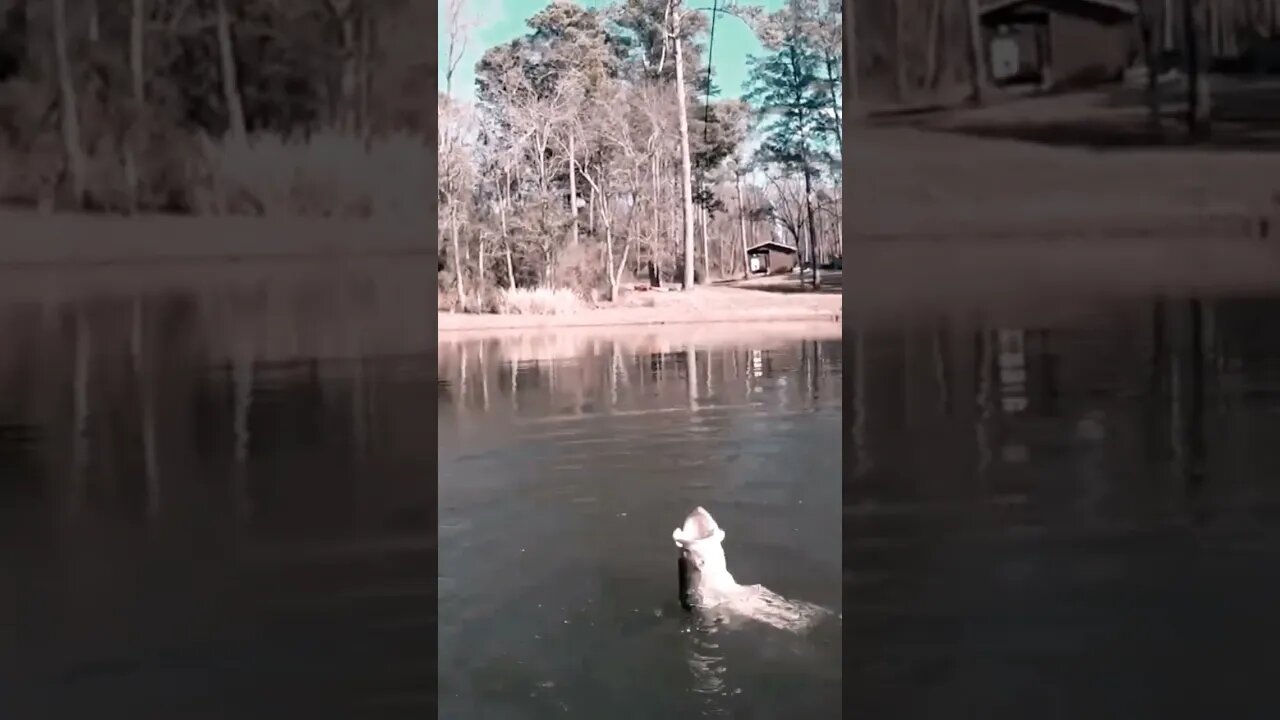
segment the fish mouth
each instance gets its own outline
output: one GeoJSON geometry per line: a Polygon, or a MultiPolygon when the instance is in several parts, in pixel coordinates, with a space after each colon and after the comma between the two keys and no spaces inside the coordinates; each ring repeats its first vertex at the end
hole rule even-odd
{"type": "Polygon", "coordinates": [[[712,540],[723,539],[724,533],[711,515],[705,508],[698,506],[687,515],[681,528],[676,529],[673,533],[673,537],[678,547],[685,548],[697,543],[712,540]]]}

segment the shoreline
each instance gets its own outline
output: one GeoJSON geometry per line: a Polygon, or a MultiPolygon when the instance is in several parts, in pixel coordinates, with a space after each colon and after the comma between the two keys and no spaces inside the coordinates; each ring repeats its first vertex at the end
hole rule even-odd
{"type": "Polygon", "coordinates": [[[442,335],[473,335],[493,332],[555,330],[580,330],[621,328],[658,329],[662,328],[738,324],[766,326],[792,324],[827,324],[840,328],[842,321],[842,311],[838,308],[831,310],[782,310],[767,312],[753,309],[725,310],[671,317],[666,313],[656,313],[646,308],[603,308],[565,315],[467,314],[460,313],[438,312],[438,332],[442,335]]]}
{"type": "Polygon", "coordinates": [[[606,333],[627,329],[650,333],[717,332],[732,328],[741,338],[744,326],[756,327],[759,334],[777,334],[785,326],[822,327],[839,336],[843,314],[839,283],[840,273],[834,272],[822,292],[801,291],[795,277],[771,277],[719,282],[699,287],[690,292],[628,292],[618,303],[556,315],[484,314],[437,312],[437,330],[441,337],[473,338],[484,335],[545,332],[606,333]]]}
{"type": "Polygon", "coordinates": [[[791,315],[768,320],[694,319],[673,321],[616,323],[601,321],[586,323],[579,321],[556,325],[550,324],[517,326],[493,324],[489,326],[438,331],[436,338],[438,351],[450,351],[477,343],[497,342],[501,347],[519,347],[521,357],[571,357],[583,347],[610,342],[621,347],[662,347],[667,348],[748,345],[795,341],[839,341],[843,335],[843,323],[829,319],[791,315]]]}

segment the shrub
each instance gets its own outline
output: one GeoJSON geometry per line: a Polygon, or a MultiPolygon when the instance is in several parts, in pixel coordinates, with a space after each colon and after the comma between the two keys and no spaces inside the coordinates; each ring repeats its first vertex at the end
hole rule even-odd
{"type": "Polygon", "coordinates": [[[429,191],[429,154],[424,139],[408,134],[396,134],[367,141],[360,136],[334,131],[323,131],[298,140],[267,134],[256,135],[243,142],[231,138],[203,139],[203,152],[217,204],[227,212],[314,217],[376,217],[423,221],[429,204],[423,194],[429,191]]]}
{"type": "Polygon", "coordinates": [[[516,288],[501,290],[496,299],[496,310],[501,313],[531,315],[558,315],[571,314],[584,308],[585,304],[581,296],[571,290],[564,288],[516,288]]]}

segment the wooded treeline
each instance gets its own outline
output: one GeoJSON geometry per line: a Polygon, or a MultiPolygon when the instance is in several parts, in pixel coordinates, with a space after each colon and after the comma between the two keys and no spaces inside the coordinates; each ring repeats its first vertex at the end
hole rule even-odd
{"type": "MultiPolygon", "coordinates": [[[[970,95],[984,83],[986,49],[979,48],[980,38],[974,30],[981,8],[990,4],[989,0],[880,0],[850,3],[854,14],[846,30],[851,49],[853,97],[868,104],[919,103],[970,95]]],[[[1280,36],[1280,0],[1135,0],[1144,59],[1162,70],[1186,65],[1188,41],[1186,18],[1192,18],[1193,37],[1202,71],[1216,64],[1257,65],[1280,69],[1280,51],[1264,47],[1280,36]]]]}
{"type": "Polygon", "coordinates": [[[11,204],[93,210],[362,216],[419,212],[429,198],[428,133],[433,60],[419,37],[430,25],[424,3],[403,0],[0,0],[0,201],[11,204]]]}
{"type": "Polygon", "coordinates": [[[491,310],[505,292],[526,288],[561,289],[614,298],[630,278],[685,285],[746,274],[745,247],[772,238],[800,248],[801,256],[828,263],[840,257],[840,117],[842,102],[841,6],[831,0],[792,0],[773,14],[740,3],[718,2],[714,13],[680,0],[623,0],[596,10],[557,0],[528,20],[528,33],[508,43],[487,49],[477,64],[475,103],[458,102],[451,86],[462,46],[469,38],[465,0],[448,0],[447,66],[438,104],[439,237],[445,269],[441,276],[441,308],[491,310]],[[766,52],[749,60],[750,80],[744,99],[716,99],[715,68],[706,65],[714,24],[746,22],[760,38],[766,52]]]}
{"type": "Polygon", "coordinates": [[[851,2],[854,19],[850,40],[855,49],[850,53],[856,75],[853,85],[855,103],[909,102],[946,95],[957,90],[971,90],[974,82],[974,44],[977,38],[971,34],[972,18],[976,17],[979,0],[883,0],[876,2],[851,2]]]}

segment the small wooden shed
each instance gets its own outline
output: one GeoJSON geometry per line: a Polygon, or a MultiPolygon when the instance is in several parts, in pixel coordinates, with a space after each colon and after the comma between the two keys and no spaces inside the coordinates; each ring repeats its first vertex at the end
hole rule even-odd
{"type": "Polygon", "coordinates": [[[796,266],[797,252],[796,248],[775,241],[769,240],[758,244],[747,249],[747,256],[751,273],[757,275],[773,274],[790,272],[796,266]]]}
{"type": "Polygon", "coordinates": [[[1137,4],[1128,0],[980,0],[983,45],[986,55],[988,73],[997,85],[1032,83],[1045,87],[1078,87],[1119,79],[1127,68],[1140,57],[1141,47],[1137,4]]]}

